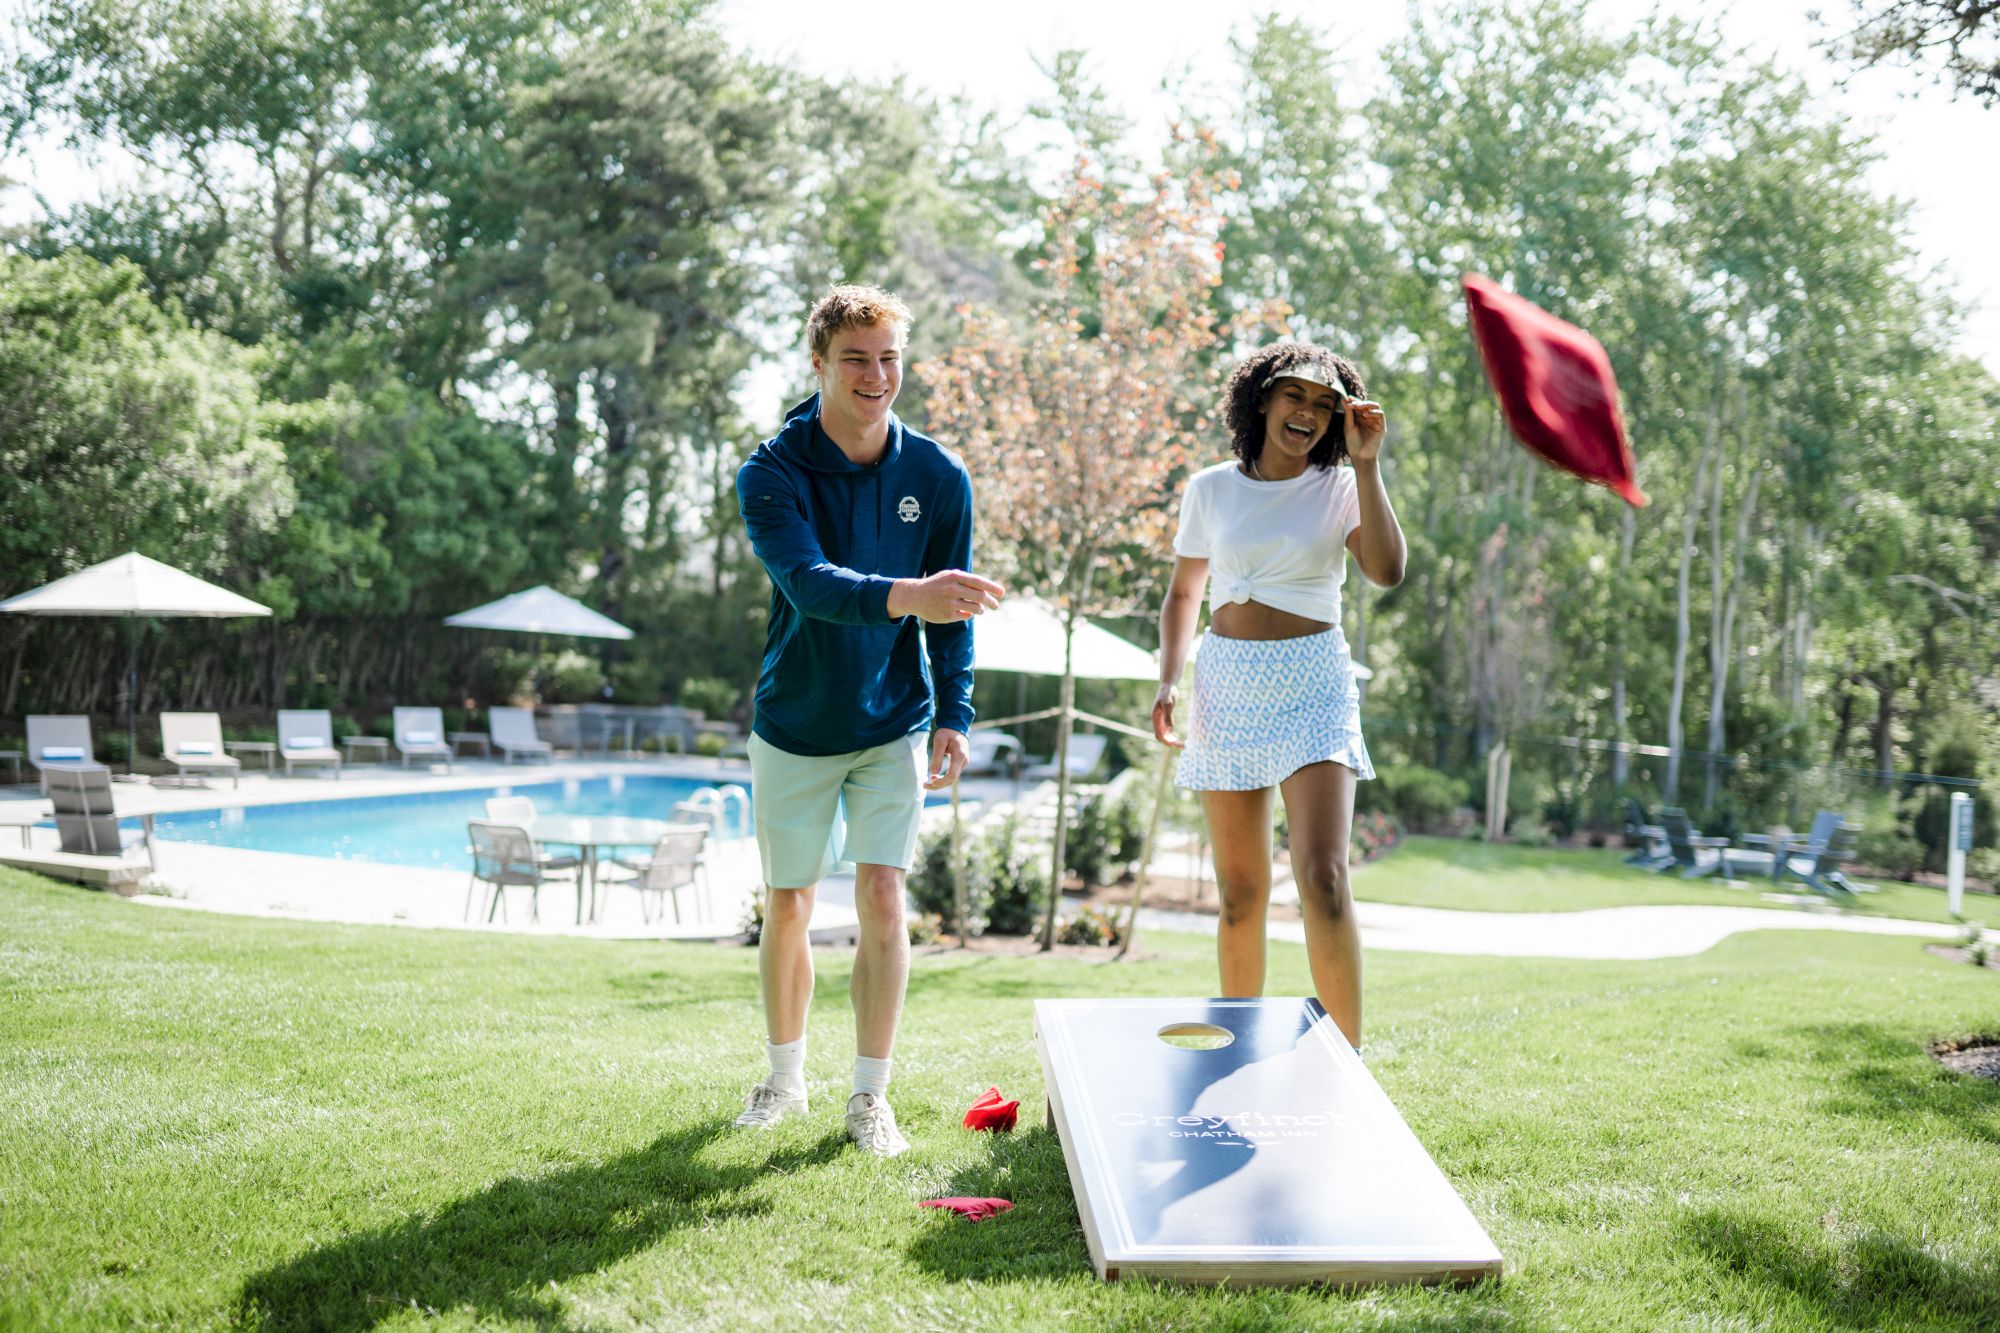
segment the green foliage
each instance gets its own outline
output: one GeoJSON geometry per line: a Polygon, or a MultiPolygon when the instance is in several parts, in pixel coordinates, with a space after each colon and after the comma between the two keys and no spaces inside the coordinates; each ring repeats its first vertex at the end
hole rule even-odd
{"type": "Polygon", "coordinates": [[[1107,947],[1117,945],[1122,939],[1122,933],[1114,916],[1095,906],[1084,905],[1059,921],[1055,937],[1058,944],[1089,947],[1107,947]]]}
{"type": "Polygon", "coordinates": [[[1394,815],[1404,826],[1415,832],[1427,832],[1442,829],[1457,809],[1467,804],[1470,798],[1470,787],[1466,782],[1422,765],[1410,764],[1378,765],[1376,780],[1357,784],[1356,803],[1358,812],[1378,811],[1394,815]]]}
{"type": "Polygon", "coordinates": [[[910,914],[906,919],[908,939],[911,946],[922,946],[936,943],[944,934],[944,919],[935,913],[910,914]]]}
{"type": "Polygon", "coordinates": [[[727,747],[727,740],[720,732],[704,731],[696,734],[693,747],[694,753],[705,758],[719,758],[727,747]]]}
{"type": "Polygon", "coordinates": [[[709,720],[726,719],[732,715],[741,697],[742,691],[733,684],[716,677],[691,677],[681,682],[678,699],[680,706],[699,711],[709,720]]]}
{"type": "Polygon", "coordinates": [[[1064,852],[1065,870],[1079,876],[1086,886],[1113,882],[1124,874],[1142,850],[1149,796],[1138,782],[1106,784],[1084,801],[1068,829],[1064,852]]]}
{"type": "Polygon", "coordinates": [[[540,692],[545,701],[557,703],[601,702],[603,675],[599,663],[593,658],[573,649],[567,649],[544,660],[539,673],[540,692]]]}

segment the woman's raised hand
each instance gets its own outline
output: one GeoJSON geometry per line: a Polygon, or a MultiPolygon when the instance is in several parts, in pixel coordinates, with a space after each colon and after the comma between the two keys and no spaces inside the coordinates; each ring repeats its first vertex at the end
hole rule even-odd
{"type": "Polygon", "coordinates": [[[1374,463],[1378,461],[1386,429],[1386,420],[1381,406],[1373,401],[1349,399],[1344,410],[1344,436],[1350,460],[1356,463],[1374,463]]]}

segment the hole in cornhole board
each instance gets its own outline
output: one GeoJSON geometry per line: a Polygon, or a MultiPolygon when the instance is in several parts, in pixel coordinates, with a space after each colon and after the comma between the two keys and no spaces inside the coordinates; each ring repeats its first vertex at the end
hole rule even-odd
{"type": "Polygon", "coordinates": [[[1168,1045],[1185,1050],[1213,1050],[1228,1046],[1235,1040],[1233,1033],[1217,1025],[1199,1022],[1170,1023],[1159,1029],[1157,1036],[1168,1045]]]}
{"type": "Polygon", "coordinates": [[[1502,1256],[1318,1001],[1309,998],[1139,999],[1037,1000],[1034,1032],[1052,1124],[1061,1146],[1092,1264],[1101,1277],[1229,1284],[1469,1283],[1501,1276],[1502,1256]]]}

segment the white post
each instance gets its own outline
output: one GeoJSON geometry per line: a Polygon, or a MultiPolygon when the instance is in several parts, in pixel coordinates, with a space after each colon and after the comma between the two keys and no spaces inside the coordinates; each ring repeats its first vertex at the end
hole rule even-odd
{"type": "Polygon", "coordinates": [[[1511,756],[1506,745],[1503,741],[1489,752],[1486,821],[1486,834],[1488,841],[1497,841],[1503,836],[1506,824],[1508,787],[1511,765],[1511,756]]]}
{"type": "Polygon", "coordinates": [[[1966,852],[1971,849],[1973,836],[1973,800],[1966,793],[1952,793],[1950,800],[1951,819],[1948,858],[1948,908],[1953,917],[1961,916],[1962,908],[1966,852]]]}

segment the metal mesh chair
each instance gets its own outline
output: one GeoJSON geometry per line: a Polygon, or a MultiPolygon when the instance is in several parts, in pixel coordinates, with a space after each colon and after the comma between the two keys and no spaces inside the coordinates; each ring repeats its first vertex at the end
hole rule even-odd
{"type": "Polygon", "coordinates": [[[492,894],[485,918],[490,922],[496,913],[505,921],[505,889],[515,886],[530,889],[531,922],[539,924],[538,899],[542,885],[555,881],[570,881],[576,858],[554,858],[543,854],[527,830],[517,825],[474,820],[468,822],[472,868],[464,914],[469,917],[474,892],[481,882],[491,886],[492,894]]]}
{"type": "Polygon", "coordinates": [[[617,882],[629,884],[639,892],[642,914],[648,925],[655,921],[666,901],[671,900],[675,923],[680,925],[682,918],[678,895],[682,888],[696,888],[703,919],[709,915],[705,858],[705,847],[710,831],[706,824],[672,826],[658,840],[649,859],[641,861],[618,860],[613,863],[634,872],[633,878],[617,882]],[[654,894],[654,907],[648,910],[645,900],[648,893],[654,894]]]}

